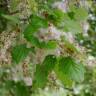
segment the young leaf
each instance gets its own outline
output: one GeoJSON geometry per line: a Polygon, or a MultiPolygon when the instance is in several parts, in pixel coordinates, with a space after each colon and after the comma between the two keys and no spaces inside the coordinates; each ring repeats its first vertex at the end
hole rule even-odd
{"type": "Polygon", "coordinates": [[[26,57],[30,51],[30,49],[25,46],[27,45],[23,44],[22,45],[18,45],[14,47],[13,46],[12,55],[13,62],[17,63],[17,64],[26,58],[26,57]]]}

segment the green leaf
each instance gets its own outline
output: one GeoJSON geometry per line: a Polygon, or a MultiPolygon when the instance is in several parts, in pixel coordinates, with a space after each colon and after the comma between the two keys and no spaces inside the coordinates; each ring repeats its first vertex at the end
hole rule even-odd
{"type": "Polygon", "coordinates": [[[15,84],[13,88],[14,90],[14,95],[17,96],[30,96],[30,93],[28,92],[30,92],[28,88],[29,87],[27,87],[23,84],[25,83],[19,82],[15,84]]]}
{"type": "Polygon", "coordinates": [[[27,41],[28,41],[34,46],[39,48],[50,49],[55,49],[57,46],[57,42],[52,40],[48,41],[49,42],[41,41],[43,42],[39,41],[39,39],[38,38],[32,35],[26,35],[26,37],[27,41]]]}
{"type": "Polygon", "coordinates": [[[59,66],[59,71],[60,71],[67,76],[68,76],[68,78],[74,81],[79,82],[83,81],[84,79],[84,71],[85,73],[84,68],[82,64],[78,64],[74,61],[75,60],[70,57],[61,57],[60,62],[59,60],[59,64],[58,68],[59,66]]]}
{"type": "Polygon", "coordinates": [[[19,19],[17,17],[9,15],[3,14],[2,15],[3,19],[4,18],[17,24],[20,23],[19,19]]]}
{"type": "Polygon", "coordinates": [[[87,19],[88,15],[88,11],[84,8],[77,8],[77,10],[75,10],[75,17],[77,20],[81,20],[82,21],[87,19]]]}
{"type": "MultiPolygon", "coordinates": [[[[79,21],[75,19],[79,17],[75,17],[76,13],[72,11],[72,12],[65,13],[57,9],[55,9],[52,14],[52,11],[51,13],[49,12],[48,20],[50,21],[61,30],[61,29],[65,30],[63,31],[72,32],[76,34],[77,33],[81,33],[82,31],[82,26],[80,25],[80,21],[79,21]]],[[[78,10],[78,12],[79,12],[79,11],[78,10]]],[[[80,10],[80,12],[81,12],[81,11],[80,10]]]]}
{"type": "Polygon", "coordinates": [[[39,64],[37,64],[36,67],[36,71],[34,75],[35,77],[34,78],[34,82],[33,86],[36,88],[37,87],[38,88],[42,88],[46,85],[47,81],[47,78],[48,74],[46,70],[39,64]]]}
{"type": "MultiPolygon", "coordinates": [[[[60,9],[48,10],[47,13],[48,16],[45,17],[48,19],[48,21],[49,21],[54,24],[54,25],[60,29],[61,26],[62,26],[62,24],[65,19],[69,19],[68,15],[61,10],[60,9]]],[[[63,25],[64,25],[64,24],[63,25]]],[[[64,26],[63,26],[64,27],[64,26]]]]}
{"type": "Polygon", "coordinates": [[[81,33],[82,32],[82,28],[80,24],[80,22],[74,20],[68,19],[70,20],[64,20],[64,24],[65,28],[69,31],[67,32],[73,32],[73,34],[81,33]]]}
{"type": "Polygon", "coordinates": [[[36,27],[31,25],[30,23],[28,26],[27,24],[27,27],[25,29],[23,33],[24,33],[24,36],[27,40],[27,38],[32,36],[33,34],[33,33],[37,32],[38,28],[36,28],[36,27]]]}
{"type": "Polygon", "coordinates": [[[37,87],[44,88],[47,82],[49,72],[51,72],[54,68],[57,62],[57,60],[55,56],[53,55],[50,55],[46,56],[42,64],[41,65],[39,64],[36,65],[36,71],[34,77],[35,75],[34,83],[34,87],[36,87],[39,88],[37,87]]]}
{"type": "Polygon", "coordinates": [[[82,7],[77,7],[73,5],[75,4],[71,4],[70,9],[71,12],[74,12],[74,18],[77,20],[82,21],[87,19],[88,15],[88,10],[86,8],[82,7]]]}
{"type": "Polygon", "coordinates": [[[68,15],[70,19],[76,19],[74,17],[75,13],[71,11],[66,13],[68,14],[66,15],[68,15]]]}
{"type": "Polygon", "coordinates": [[[55,41],[48,41],[46,48],[50,49],[54,49],[57,48],[57,42],[55,41]]]}
{"type": "Polygon", "coordinates": [[[33,46],[41,48],[40,47],[40,42],[38,38],[34,36],[30,36],[32,35],[28,36],[28,39],[26,36],[26,38],[32,45],[33,46]]]}
{"type": "Polygon", "coordinates": [[[36,15],[33,15],[29,18],[31,18],[30,22],[27,26],[24,31],[24,34],[25,38],[31,35],[33,35],[33,33],[37,32],[39,28],[47,28],[48,27],[48,23],[47,20],[44,19],[36,15]]]}
{"type": "Polygon", "coordinates": [[[57,25],[63,21],[64,19],[64,12],[58,9],[54,9],[52,12],[52,10],[49,12],[47,13],[49,13],[48,20],[52,21],[55,25],[57,25]]]}
{"type": "Polygon", "coordinates": [[[41,47],[41,48],[48,49],[55,49],[57,46],[57,42],[52,40],[51,40],[47,42],[42,42],[40,43],[41,47]]]}
{"type": "Polygon", "coordinates": [[[39,16],[35,15],[31,15],[30,19],[31,18],[30,24],[34,26],[33,27],[37,28],[35,27],[39,28],[43,28],[41,27],[45,28],[48,27],[48,23],[47,20],[39,16]]]}
{"type": "Polygon", "coordinates": [[[31,18],[31,20],[29,24],[25,29],[24,32],[24,38],[28,39],[26,40],[33,44],[33,46],[35,46],[40,47],[40,43],[38,39],[38,38],[35,37],[34,34],[36,32],[40,29],[38,28],[44,28],[48,27],[48,23],[47,20],[44,19],[36,15],[33,15],[29,18],[31,18]]]}
{"type": "Polygon", "coordinates": [[[68,87],[72,87],[73,81],[66,75],[61,71],[58,69],[58,63],[55,68],[55,72],[58,80],[59,79],[60,80],[63,85],[64,83],[64,86],[68,87]]]}
{"type": "Polygon", "coordinates": [[[25,59],[28,54],[30,51],[30,49],[25,47],[27,46],[24,44],[21,45],[18,45],[14,47],[13,46],[12,54],[12,58],[14,62],[18,64],[20,62],[25,59]]]}
{"type": "Polygon", "coordinates": [[[46,56],[43,62],[42,66],[44,66],[45,70],[48,72],[52,71],[54,68],[57,62],[56,56],[52,55],[47,55],[49,56],[46,56]]]}

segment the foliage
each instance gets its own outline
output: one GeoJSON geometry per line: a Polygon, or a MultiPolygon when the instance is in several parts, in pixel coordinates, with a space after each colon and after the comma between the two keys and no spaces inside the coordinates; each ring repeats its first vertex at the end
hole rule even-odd
{"type": "MultiPolygon", "coordinates": [[[[12,65],[10,65],[8,69],[11,71],[5,72],[6,68],[1,67],[0,78],[0,87],[1,85],[0,91],[0,95],[5,96],[5,95],[16,96],[30,96],[33,94],[35,94],[36,90],[43,89],[47,87],[50,82],[50,76],[53,72],[56,76],[56,80],[59,80],[60,83],[62,83],[63,87],[68,88],[73,88],[77,83],[81,83],[84,82],[85,67],[86,66],[82,64],[82,60],[78,60],[78,56],[82,56],[81,55],[82,52],[77,49],[78,47],[75,46],[75,44],[71,43],[69,39],[70,38],[66,38],[69,32],[70,33],[71,33],[73,37],[76,37],[76,40],[79,41],[83,39],[85,41],[81,44],[87,48],[91,47],[92,51],[87,53],[91,53],[94,56],[96,56],[96,41],[94,35],[95,34],[96,35],[94,32],[96,28],[95,20],[91,20],[88,16],[88,10],[82,6],[78,6],[73,3],[69,0],[68,5],[66,4],[68,8],[66,12],[63,10],[57,7],[55,7],[55,3],[62,2],[61,0],[32,0],[27,0],[30,8],[31,12],[28,16],[25,17],[28,19],[22,18],[24,19],[20,18],[21,13],[20,13],[13,15],[7,7],[8,3],[7,0],[3,1],[1,0],[0,3],[0,33],[7,30],[7,26],[8,28],[10,24],[10,22],[15,25],[15,27],[11,26],[12,29],[17,29],[17,25],[20,31],[17,35],[16,40],[16,44],[11,46],[12,47],[11,54],[12,58],[12,65]],[[28,81],[22,79],[15,81],[12,76],[12,70],[19,65],[24,67],[23,71],[27,74],[29,70],[26,68],[32,64],[35,66],[33,71],[32,69],[32,76],[27,75],[32,79],[32,84],[28,86],[27,86],[26,82],[28,81]],[[87,21],[87,17],[90,25],[90,29],[88,31],[88,37],[84,37],[83,34],[83,29],[81,25],[86,21],[87,21]],[[59,39],[54,38],[54,36],[55,32],[52,33],[52,29],[50,32],[51,27],[55,27],[57,31],[56,36],[57,36],[61,35],[59,39]],[[28,57],[30,57],[30,62],[27,62],[27,66],[25,61],[24,60],[28,57]],[[60,54],[55,53],[57,49],[59,50],[60,54]],[[42,32],[44,36],[39,32],[43,30],[42,32]],[[7,5],[4,7],[5,2],[7,5]],[[12,66],[14,63],[16,65],[12,66]],[[1,5],[3,6],[1,9],[1,5]],[[50,37],[53,36],[52,38],[50,37]]],[[[17,6],[21,3],[17,0],[13,0],[15,1],[10,4],[9,4],[16,12],[17,6]],[[13,3],[14,6],[12,7],[12,3],[13,3]]],[[[92,15],[96,16],[95,4],[92,10],[92,15]]]]}
{"type": "Polygon", "coordinates": [[[18,64],[20,62],[25,59],[25,58],[28,54],[31,49],[32,48],[26,48],[26,45],[24,44],[22,45],[18,45],[13,48],[12,53],[12,57],[14,62],[18,64]]]}

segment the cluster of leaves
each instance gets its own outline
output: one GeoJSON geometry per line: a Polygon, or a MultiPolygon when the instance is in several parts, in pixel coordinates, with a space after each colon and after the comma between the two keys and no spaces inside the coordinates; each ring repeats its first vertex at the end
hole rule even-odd
{"type": "MultiPolygon", "coordinates": [[[[46,10],[46,7],[43,13],[46,12],[43,16],[39,15],[33,14],[30,16],[29,23],[25,29],[23,33],[26,40],[31,43],[34,48],[47,49],[47,50],[51,49],[55,49],[57,45],[58,44],[56,40],[47,41],[49,42],[43,41],[39,41],[39,37],[38,39],[34,34],[35,33],[41,28],[48,28],[49,24],[49,22],[53,23],[56,26],[60,28],[62,26],[63,29],[67,29],[69,31],[76,32],[78,31],[79,32],[81,28],[79,22],[80,21],[84,20],[87,14],[85,10],[86,9],[81,8],[77,8],[73,7],[73,8],[74,9],[67,13],[65,13],[58,9],[54,9],[52,10],[47,6],[48,7],[46,10]],[[79,12],[81,12],[81,9],[83,13],[84,12],[85,15],[83,15],[79,12]],[[63,24],[64,23],[66,24],[63,24]],[[61,24],[63,25],[60,25],[61,24]],[[73,28],[73,31],[72,30],[73,28]]],[[[52,70],[56,71],[57,77],[65,84],[69,84],[70,81],[70,86],[74,80],[75,81],[78,82],[83,81],[84,77],[84,69],[82,65],[83,64],[77,64],[75,60],[71,57],[70,56],[66,57],[61,57],[60,55],[60,59],[58,63],[57,61],[58,61],[57,57],[50,54],[49,55],[45,57],[45,60],[41,63],[43,64],[37,64],[36,66],[36,70],[34,80],[34,85],[32,86],[38,87],[36,88],[41,87],[41,88],[45,86],[47,81],[49,72],[51,73],[52,70]]],[[[26,57],[30,50],[25,46],[21,45],[17,45],[13,48],[12,53],[13,61],[16,63],[18,63],[22,61],[26,57]],[[20,50],[21,50],[19,54],[18,51],[20,50]]],[[[72,45],[69,45],[69,49],[73,48],[72,45]]],[[[67,46],[68,48],[68,45],[67,46]]]]}
{"type": "MultiPolygon", "coordinates": [[[[88,14],[85,8],[77,7],[73,5],[71,5],[69,6],[70,10],[68,12],[64,13],[62,10],[55,8],[52,7],[52,4],[54,0],[46,0],[46,2],[43,1],[45,0],[33,0],[37,5],[37,9],[39,9],[34,11],[36,12],[32,12],[32,14],[28,19],[29,21],[26,27],[22,33],[21,34],[25,37],[23,38],[33,46],[31,48],[27,48],[27,44],[24,44],[26,43],[20,45],[20,44],[17,45],[12,48],[12,59],[14,64],[18,64],[24,60],[28,55],[30,53],[34,54],[35,56],[35,52],[37,48],[47,50],[54,49],[52,50],[56,49],[59,44],[58,40],[50,40],[46,42],[47,41],[40,41],[35,35],[39,30],[41,28],[47,28],[52,24],[57,28],[66,32],[71,32],[74,34],[80,33],[82,32],[82,28],[80,24],[83,20],[85,20],[88,14]]],[[[71,56],[63,56],[61,55],[58,57],[52,54],[48,54],[45,58],[44,56],[44,61],[40,64],[36,64],[36,70],[34,74],[34,78],[32,87],[35,89],[36,88],[44,88],[46,85],[48,80],[48,76],[53,70],[56,74],[57,78],[58,79],[65,85],[72,86],[73,82],[82,82],[84,79],[84,66],[71,56]]],[[[25,85],[22,85],[17,83],[15,84],[12,80],[13,87],[17,89],[15,90],[22,92],[22,89],[26,91],[28,89],[26,89],[25,85]],[[21,90],[17,90],[20,89],[21,89],[21,90]]],[[[15,21],[16,24],[18,24],[18,20],[12,16],[6,15],[6,13],[2,15],[4,19],[5,18],[9,20],[14,21],[15,21]]],[[[69,49],[76,51],[75,46],[74,46],[67,42],[70,42],[68,41],[63,41],[63,44],[64,42],[66,48],[69,49]]],[[[22,95],[22,96],[29,96],[27,91],[26,94],[22,95]]],[[[15,96],[21,96],[21,95],[19,95],[24,93],[19,93],[19,94],[15,96]]],[[[16,95],[18,93],[17,91],[16,95]]],[[[14,92],[13,94],[15,94],[14,92]]]]}

